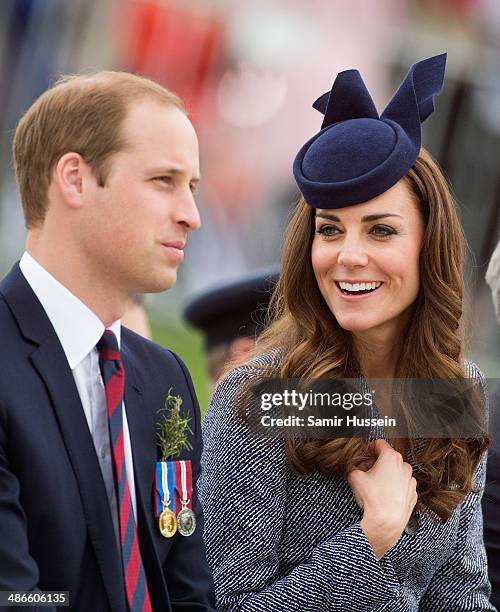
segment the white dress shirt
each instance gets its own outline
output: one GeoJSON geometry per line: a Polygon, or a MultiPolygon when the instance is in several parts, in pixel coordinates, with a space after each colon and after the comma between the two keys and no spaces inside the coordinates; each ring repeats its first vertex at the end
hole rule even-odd
{"type": "MultiPolygon", "coordinates": [[[[104,387],[100,371],[96,345],[105,331],[104,323],[79,299],[42,267],[29,253],[25,252],[20,261],[20,269],[42,305],[60,341],[76,384],[103,476],[117,538],[119,533],[117,503],[114,481],[107,412],[104,387]]],[[[136,518],[136,499],[131,445],[125,407],[122,402],[125,463],[134,516],[136,518]]],[[[114,332],[120,347],[120,322],[118,319],[109,328],[114,332]]]]}

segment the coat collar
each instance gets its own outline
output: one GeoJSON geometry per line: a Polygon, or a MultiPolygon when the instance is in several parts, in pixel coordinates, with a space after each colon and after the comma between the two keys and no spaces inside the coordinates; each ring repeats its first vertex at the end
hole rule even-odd
{"type": "MultiPolygon", "coordinates": [[[[26,251],[22,256],[19,266],[20,270],[40,302],[60,341],[71,369],[75,368],[89,353],[96,345],[104,332],[105,326],[96,314],[74,294],[54,277],[26,251]]],[[[120,343],[120,321],[115,321],[110,327],[120,343]]]]}

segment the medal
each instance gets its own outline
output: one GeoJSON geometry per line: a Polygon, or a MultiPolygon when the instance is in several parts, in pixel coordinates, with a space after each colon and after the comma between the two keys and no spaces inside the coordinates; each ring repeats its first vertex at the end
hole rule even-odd
{"type": "Polygon", "coordinates": [[[180,495],[181,509],[177,515],[177,526],[180,534],[187,537],[192,535],[196,528],[196,517],[191,507],[192,485],[191,461],[179,460],[177,473],[180,478],[180,491],[178,477],[176,480],[176,488],[180,495]]]}
{"type": "Polygon", "coordinates": [[[186,506],[181,509],[177,516],[177,525],[179,533],[184,536],[189,536],[193,534],[196,528],[196,518],[194,512],[186,506]]]}
{"type": "Polygon", "coordinates": [[[175,489],[174,485],[175,479],[175,464],[172,462],[157,462],[156,477],[157,502],[156,506],[159,517],[158,524],[160,532],[164,538],[170,538],[174,536],[177,530],[177,518],[175,512],[170,508],[171,504],[175,509],[174,495],[175,489]],[[158,511],[162,508],[161,513],[158,511]]]}
{"type": "Polygon", "coordinates": [[[159,520],[159,528],[162,535],[166,538],[170,538],[174,536],[177,530],[178,525],[176,515],[166,506],[160,515],[159,520]]]}

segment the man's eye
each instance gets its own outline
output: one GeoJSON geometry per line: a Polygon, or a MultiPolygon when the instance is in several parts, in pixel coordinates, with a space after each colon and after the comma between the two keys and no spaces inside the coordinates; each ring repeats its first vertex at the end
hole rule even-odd
{"type": "Polygon", "coordinates": [[[376,237],[379,237],[384,238],[398,233],[393,228],[383,225],[376,225],[371,229],[371,233],[376,237]]]}
{"type": "Polygon", "coordinates": [[[172,182],[172,177],[167,175],[164,175],[156,177],[153,179],[156,181],[162,182],[166,184],[171,184],[172,182]]]}
{"type": "Polygon", "coordinates": [[[332,225],[323,225],[318,228],[317,231],[318,234],[324,237],[331,237],[336,235],[341,232],[340,231],[336,226],[332,225]]]}
{"type": "Polygon", "coordinates": [[[198,186],[197,184],[192,184],[194,183],[190,184],[190,189],[193,194],[195,194],[197,192],[198,186]]]}

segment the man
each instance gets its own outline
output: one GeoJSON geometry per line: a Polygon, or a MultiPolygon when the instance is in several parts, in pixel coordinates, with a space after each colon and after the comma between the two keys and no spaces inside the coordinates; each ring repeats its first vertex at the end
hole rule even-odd
{"type": "Polygon", "coordinates": [[[261,333],[265,326],[267,311],[274,287],[279,277],[279,265],[274,265],[247,274],[236,280],[223,282],[209,287],[191,298],[184,307],[184,316],[187,321],[201,331],[204,336],[210,382],[213,386],[230,363],[235,366],[244,363],[255,347],[256,337],[261,333]]]}
{"type": "Polygon", "coordinates": [[[189,233],[201,224],[192,194],[199,179],[198,140],[178,97],[149,80],[123,73],[104,72],[91,75],[65,78],[36,101],[20,121],[13,142],[14,163],[28,232],[25,253],[0,285],[0,591],[69,591],[69,608],[76,611],[177,610],[213,610],[212,580],[203,548],[201,511],[196,492],[201,446],[199,408],[187,369],[175,355],[122,327],[119,320],[133,294],[164,291],[174,284],[189,233]],[[188,445],[179,458],[192,467],[192,488],[186,480],[188,501],[198,522],[193,535],[164,538],[158,527],[154,468],[161,457],[155,434],[167,396],[180,399],[189,419],[188,445]]]}
{"type": "MultiPolygon", "coordinates": [[[[492,587],[491,602],[500,610],[500,385],[490,398],[489,406],[490,410],[490,433],[493,440],[488,456],[486,487],[482,502],[484,519],[484,538],[488,560],[489,576],[492,587]]],[[[497,321],[500,325],[500,240],[490,260],[486,276],[486,280],[491,289],[497,321]]]]}

